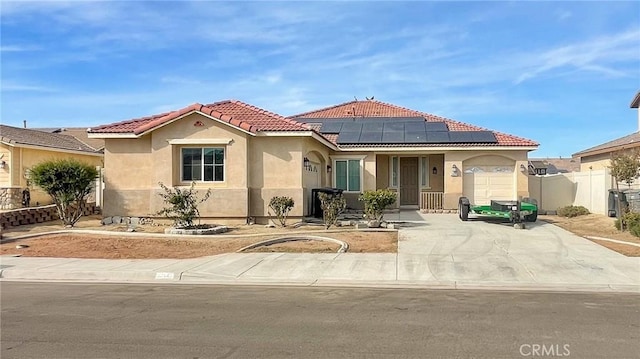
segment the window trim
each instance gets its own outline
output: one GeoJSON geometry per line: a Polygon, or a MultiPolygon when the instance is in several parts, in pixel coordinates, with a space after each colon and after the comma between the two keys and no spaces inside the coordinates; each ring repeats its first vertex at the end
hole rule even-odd
{"type": "Polygon", "coordinates": [[[421,189],[431,189],[430,182],[431,169],[430,162],[430,155],[424,156],[418,156],[419,168],[419,181],[421,189]],[[423,183],[423,179],[427,180],[423,183]],[[426,162],[423,164],[423,160],[426,162]]]}
{"type": "Polygon", "coordinates": [[[332,156],[331,158],[333,171],[332,172],[332,184],[335,189],[336,187],[336,183],[337,169],[336,162],[341,161],[347,161],[347,189],[342,191],[345,193],[362,193],[364,190],[364,159],[368,156],[364,155],[362,156],[332,156]],[[360,189],[356,191],[349,190],[348,173],[348,161],[359,161],[359,171],[360,189]]]}
{"type": "Polygon", "coordinates": [[[204,146],[188,146],[180,147],[179,155],[180,157],[180,177],[179,179],[180,183],[191,183],[191,182],[207,184],[221,183],[225,183],[227,178],[226,168],[227,166],[227,150],[226,146],[219,146],[215,147],[203,145],[204,146]],[[210,181],[204,180],[204,172],[205,168],[204,157],[204,149],[212,149],[214,150],[219,149],[223,151],[223,161],[222,165],[223,171],[223,181],[215,181],[215,167],[220,165],[215,165],[215,154],[214,157],[214,180],[210,181]],[[184,161],[183,150],[185,149],[201,149],[201,158],[202,162],[200,166],[201,168],[201,180],[184,180],[184,161]]]}

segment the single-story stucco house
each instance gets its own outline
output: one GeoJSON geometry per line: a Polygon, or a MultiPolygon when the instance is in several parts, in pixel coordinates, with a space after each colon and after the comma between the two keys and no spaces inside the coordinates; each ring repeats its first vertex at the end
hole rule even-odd
{"type": "Polygon", "coordinates": [[[163,207],[160,183],[170,186],[188,186],[194,180],[199,191],[212,190],[211,199],[200,206],[202,218],[244,222],[249,216],[262,221],[268,216],[268,202],[274,196],[290,196],[297,203],[290,216],[301,217],[312,213],[311,198],[313,188],[329,187],[342,189],[351,208],[362,206],[356,199],[361,191],[388,188],[399,193],[397,208],[456,209],[459,196],[465,195],[478,204],[494,199],[513,199],[528,196],[528,153],[539,146],[533,141],[374,100],[354,101],[285,118],[276,114],[239,101],[229,100],[205,105],[195,104],[176,111],[90,128],[88,137],[105,139],[105,182],[103,216],[153,216],[163,207]]]}
{"type": "Polygon", "coordinates": [[[47,160],[64,159],[75,159],[96,166],[102,166],[103,160],[102,149],[91,146],[72,135],[46,132],[33,129],[22,128],[4,125],[0,125],[0,210],[13,209],[23,207],[22,194],[25,189],[30,188],[30,205],[45,205],[53,202],[50,196],[38,188],[28,183],[28,170],[39,163],[47,160]]]}

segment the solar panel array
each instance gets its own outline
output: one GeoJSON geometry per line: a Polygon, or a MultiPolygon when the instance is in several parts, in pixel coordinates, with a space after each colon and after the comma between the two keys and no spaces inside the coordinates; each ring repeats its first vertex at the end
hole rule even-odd
{"type": "Polygon", "coordinates": [[[494,133],[490,131],[450,131],[445,122],[427,122],[421,117],[396,117],[392,118],[380,117],[373,118],[325,119],[311,118],[307,119],[301,118],[296,120],[301,122],[321,124],[320,133],[325,134],[338,134],[337,144],[450,144],[473,143],[498,143],[494,133]]]}

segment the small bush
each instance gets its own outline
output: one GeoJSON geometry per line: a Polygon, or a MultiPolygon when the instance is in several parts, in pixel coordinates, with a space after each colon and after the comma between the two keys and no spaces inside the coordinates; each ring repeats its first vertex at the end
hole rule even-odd
{"type": "Polygon", "coordinates": [[[397,197],[397,193],[387,189],[382,189],[380,190],[371,190],[365,191],[357,198],[364,203],[364,212],[367,219],[372,220],[381,221],[383,217],[383,210],[396,202],[397,197]]]}
{"type": "Polygon", "coordinates": [[[294,201],[291,197],[281,196],[276,196],[271,198],[269,205],[270,210],[268,213],[271,218],[271,209],[275,214],[275,215],[282,227],[286,227],[286,220],[289,213],[294,206],[294,201]]]}
{"type": "Polygon", "coordinates": [[[557,212],[558,216],[571,218],[583,215],[586,215],[590,214],[589,210],[586,208],[582,206],[576,206],[570,205],[572,206],[568,206],[560,208],[559,208],[557,212]]]}
{"type": "Polygon", "coordinates": [[[193,221],[199,218],[200,213],[197,206],[210,198],[211,189],[208,189],[203,198],[198,200],[195,190],[195,182],[192,182],[188,189],[183,189],[175,187],[173,189],[169,188],[160,181],[159,185],[165,192],[159,194],[168,206],[157,213],[159,215],[163,215],[173,220],[176,227],[186,228],[190,229],[201,228],[199,224],[196,226],[193,221]]]}
{"type": "Polygon", "coordinates": [[[323,212],[323,219],[326,229],[328,229],[337,222],[339,216],[346,208],[346,201],[342,194],[334,195],[320,192],[318,194],[323,212]]]}
{"type": "Polygon", "coordinates": [[[620,219],[616,219],[614,225],[616,229],[621,230],[621,224],[623,224],[624,228],[628,229],[631,234],[637,237],[640,237],[640,213],[626,212],[620,219]]]}

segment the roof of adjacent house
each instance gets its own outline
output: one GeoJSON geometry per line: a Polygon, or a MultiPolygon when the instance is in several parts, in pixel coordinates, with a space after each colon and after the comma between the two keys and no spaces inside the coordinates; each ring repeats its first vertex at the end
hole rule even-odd
{"type": "Polygon", "coordinates": [[[530,158],[529,162],[533,167],[538,168],[547,168],[547,174],[554,174],[561,173],[576,172],[580,171],[580,162],[573,158],[530,158]]]}
{"type": "Polygon", "coordinates": [[[70,135],[55,133],[51,133],[30,129],[15,127],[4,125],[0,125],[0,142],[12,145],[24,145],[41,147],[62,150],[77,151],[91,153],[98,153],[98,151],[85,143],[70,135]]]}
{"type": "Polygon", "coordinates": [[[253,133],[264,131],[310,131],[310,128],[296,121],[254,106],[235,100],[227,100],[204,105],[196,103],[182,109],[151,116],[114,123],[91,128],[88,133],[134,134],[140,135],[159,127],[163,126],[193,112],[199,112],[227,123],[239,129],[253,133]]]}
{"type": "Polygon", "coordinates": [[[69,135],[74,137],[80,141],[97,150],[105,149],[104,139],[94,138],[89,138],[87,133],[88,129],[75,127],[69,128],[63,128],[57,127],[55,128],[32,128],[32,129],[45,132],[52,133],[57,133],[69,135]]]}
{"type": "Polygon", "coordinates": [[[572,157],[582,157],[617,151],[630,148],[640,147],[640,132],[636,132],[631,134],[630,134],[614,140],[584,150],[573,154],[572,157]]]}
{"type": "MultiPolygon", "coordinates": [[[[531,140],[490,130],[439,116],[409,109],[395,105],[375,100],[356,101],[358,100],[303,113],[288,117],[292,119],[311,124],[313,119],[328,119],[365,118],[397,118],[420,117],[424,118],[428,122],[444,122],[449,130],[453,132],[460,131],[491,131],[495,136],[497,143],[484,144],[484,146],[511,146],[534,147],[539,144],[531,140]]],[[[403,144],[380,144],[376,147],[396,147],[400,145],[407,146],[403,144]]],[[[474,143],[455,143],[456,146],[477,146],[480,144],[474,143]]],[[[336,144],[337,135],[323,135],[336,144]]],[[[429,146],[441,146],[445,144],[429,144],[429,146]]],[[[360,145],[350,145],[349,147],[362,146],[360,145]]],[[[372,147],[370,144],[365,147],[372,147]]]]}
{"type": "Polygon", "coordinates": [[[640,108],[640,91],[638,91],[631,103],[630,106],[630,108],[640,108]]]}

